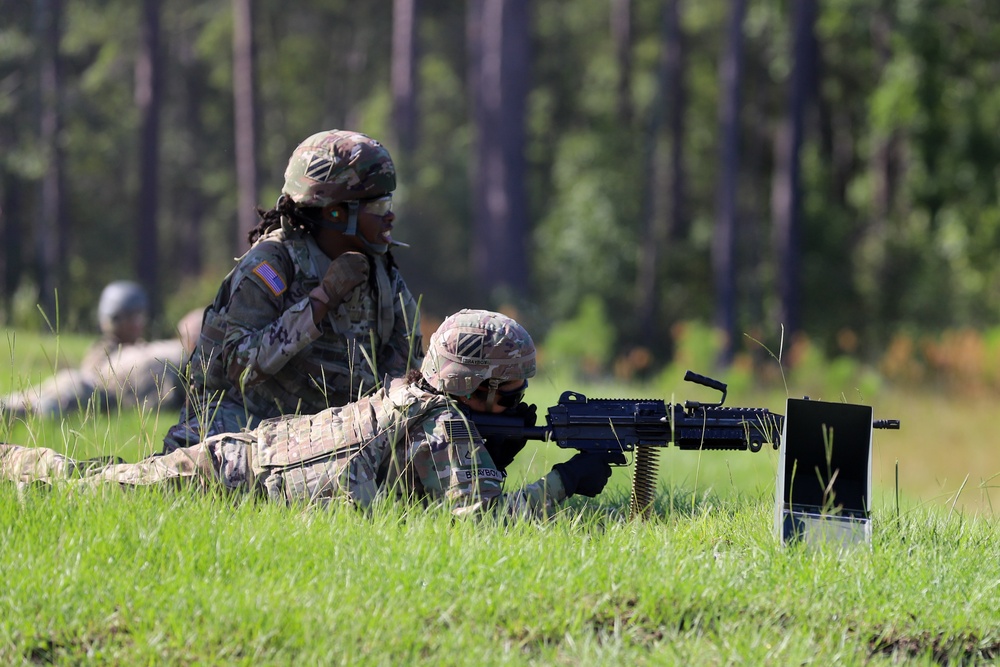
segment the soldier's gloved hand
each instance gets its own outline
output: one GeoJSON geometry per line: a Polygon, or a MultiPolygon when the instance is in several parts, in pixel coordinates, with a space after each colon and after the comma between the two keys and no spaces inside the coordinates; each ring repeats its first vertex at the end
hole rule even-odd
{"type": "Polygon", "coordinates": [[[558,472],[563,482],[567,497],[578,495],[594,497],[603,491],[611,475],[611,463],[622,464],[626,462],[624,454],[618,452],[611,454],[580,452],[575,455],[568,461],[554,465],[552,469],[558,472]]]}
{"type": "MultiPolygon", "coordinates": [[[[507,467],[511,464],[516,456],[526,445],[527,438],[510,438],[506,439],[494,438],[486,438],[485,446],[498,470],[505,472],[507,467]]],[[[504,413],[516,416],[524,422],[525,427],[534,427],[537,421],[537,405],[522,402],[504,413]]]]}
{"type": "Polygon", "coordinates": [[[358,286],[366,282],[369,276],[369,263],[367,258],[362,252],[352,251],[343,254],[334,259],[323,278],[321,285],[312,291],[311,295],[323,302],[327,309],[334,309],[343,303],[351,292],[358,286]]]}

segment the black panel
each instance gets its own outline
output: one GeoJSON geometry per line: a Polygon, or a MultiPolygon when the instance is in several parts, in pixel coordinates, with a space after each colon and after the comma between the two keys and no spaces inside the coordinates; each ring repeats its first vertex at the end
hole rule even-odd
{"type": "Polygon", "coordinates": [[[870,504],[867,497],[869,473],[872,424],[872,408],[867,406],[789,398],[787,404],[785,444],[784,501],[788,510],[817,512],[823,510],[845,516],[867,516],[870,504]],[[831,493],[825,494],[824,489],[835,472],[831,493]]]}

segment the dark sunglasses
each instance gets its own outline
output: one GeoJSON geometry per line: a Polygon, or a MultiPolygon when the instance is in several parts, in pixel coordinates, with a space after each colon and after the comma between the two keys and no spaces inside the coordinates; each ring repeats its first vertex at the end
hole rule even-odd
{"type": "Polygon", "coordinates": [[[528,379],[521,386],[514,389],[504,390],[497,388],[493,388],[486,385],[481,385],[476,392],[486,394],[487,409],[492,409],[490,398],[491,392],[493,396],[492,404],[501,406],[508,409],[517,406],[522,400],[528,387],[528,379]]]}

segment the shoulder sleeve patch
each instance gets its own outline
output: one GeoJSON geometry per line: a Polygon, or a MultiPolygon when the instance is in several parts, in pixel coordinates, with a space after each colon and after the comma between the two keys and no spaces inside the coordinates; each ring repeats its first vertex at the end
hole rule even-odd
{"type": "Polygon", "coordinates": [[[281,295],[288,289],[283,279],[267,261],[263,261],[253,269],[253,273],[258,276],[276,297],[281,295]]]}

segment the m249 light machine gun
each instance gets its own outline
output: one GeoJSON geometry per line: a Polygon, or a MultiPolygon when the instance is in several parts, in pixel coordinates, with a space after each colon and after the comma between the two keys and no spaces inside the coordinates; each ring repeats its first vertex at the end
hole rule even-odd
{"type": "Polygon", "coordinates": [[[591,399],[577,392],[565,391],[556,405],[548,408],[545,426],[528,427],[516,416],[472,413],[468,416],[485,439],[524,438],[554,442],[560,447],[598,453],[635,452],[631,505],[631,516],[648,518],[653,502],[657,477],[659,449],[672,444],[684,450],[749,450],[757,453],[766,442],[778,449],[784,417],[765,408],[723,407],[728,385],[716,380],[688,371],[683,380],[720,391],[721,397],[717,403],[690,401],[669,404],[657,399],[591,399]]]}

